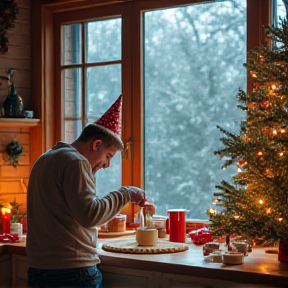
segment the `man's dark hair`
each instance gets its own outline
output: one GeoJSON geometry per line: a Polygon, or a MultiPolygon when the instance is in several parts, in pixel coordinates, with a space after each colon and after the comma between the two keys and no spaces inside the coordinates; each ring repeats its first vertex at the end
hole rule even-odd
{"type": "Polygon", "coordinates": [[[105,147],[109,147],[114,146],[118,149],[120,150],[123,148],[122,146],[113,135],[109,133],[97,126],[92,124],[88,124],[83,130],[80,136],[79,135],[79,140],[83,142],[87,142],[90,140],[94,140],[92,141],[98,140],[102,140],[105,147]]]}

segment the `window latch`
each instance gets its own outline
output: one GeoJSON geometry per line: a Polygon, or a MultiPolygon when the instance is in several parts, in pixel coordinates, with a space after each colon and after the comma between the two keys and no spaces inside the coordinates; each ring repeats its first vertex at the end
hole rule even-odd
{"type": "Polygon", "coordinates": [[[129,139],[124,145],[124,149],[122,151],[122,158],[125,159],[131,159],[131,150],[132,148],[133,140],[134,139],[130,138],[129,139]]]}

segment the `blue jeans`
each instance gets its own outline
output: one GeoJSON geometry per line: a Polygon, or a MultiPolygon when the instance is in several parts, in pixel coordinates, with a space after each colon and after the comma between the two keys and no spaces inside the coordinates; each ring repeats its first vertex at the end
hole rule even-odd
{"type": "Polygon", "coordinates": [[[29,266],[28,273],[28,288],[77,288],[100,288],[102,281],[102,276],[101,272],[97,268],[97,266],[88,267],[65,269],[36,269],[29,266]]]}

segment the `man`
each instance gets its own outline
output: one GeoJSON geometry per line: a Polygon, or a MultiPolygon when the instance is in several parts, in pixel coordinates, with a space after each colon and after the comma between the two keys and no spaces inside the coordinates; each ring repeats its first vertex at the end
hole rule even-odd
{"type": "Polygon", "coordinates": [[[119,135],[121,126],[121,107],[122,95],[118,99],[104,115],[96,122],[85,127],[80,136],[71,144],[59,142],[50,150],[43,154],[35,163],[30,174],[27,202],[27,252],[29,269],[28,270],[28,287],[37,287],[46,288],[55,287],[59,288],[78,287],[92,288],[101,287],[102,276],[96,265],[100,262],[99,258],[96,252],[97,228],[111,219],[130,201],[142,206],[145,202],[143,190],[134,186],[122,187],[102,198],[98,198],[95,194],[95,180],[94,173],[100,169],[109,167],[111,158],[124,147],[119,135]]]}

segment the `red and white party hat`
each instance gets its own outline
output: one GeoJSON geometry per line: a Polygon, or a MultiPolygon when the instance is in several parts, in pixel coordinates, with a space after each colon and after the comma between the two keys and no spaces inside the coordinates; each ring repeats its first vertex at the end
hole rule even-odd
{"type": "Polygon", "coordinates": [[[124,147],[123,143],[121,139],[121,134],[122,114],[122,93],[118,98],[106,112],[94,123],[93,124],[98,127],[103,131],[107,133],[113,137],[122,147],[124,147]]]}

